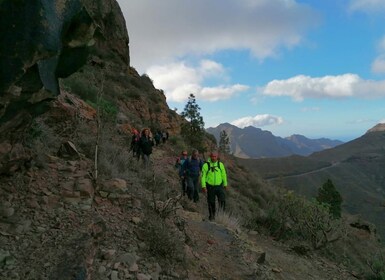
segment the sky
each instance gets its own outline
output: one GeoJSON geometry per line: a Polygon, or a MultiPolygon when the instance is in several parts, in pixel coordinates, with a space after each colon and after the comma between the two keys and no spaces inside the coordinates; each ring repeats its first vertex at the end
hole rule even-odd
{"type": "Polygon", "coordinates": [[[130,42],[130,64],[141,74],[147,74],[153,81],[155,87],[164,91],[168,105],[179,113],[183,111],[189,95],[194,94],[206,127],[214,127],[226,121],[239,127],[253,126],[270,131],[276,136],[285,137],[295,134],[300,134],[312,139],[325,138],[349,141],[359,137],[376,124],[385,123],[385,0],[160,0],[118,0],[126,21],[130,42]]]}

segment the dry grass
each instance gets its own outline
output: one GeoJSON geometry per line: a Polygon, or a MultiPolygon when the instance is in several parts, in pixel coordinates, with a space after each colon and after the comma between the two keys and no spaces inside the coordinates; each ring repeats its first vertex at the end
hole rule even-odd
{"type": "Polygon", "coordinates": [[[232,213],[224,211],[220,209],[219,209],[216,215],[215,221],[223,225],[227,228],[235,232],[240,232],[241,228],[241,221],[239,217],[232,214],[232,213]]]}

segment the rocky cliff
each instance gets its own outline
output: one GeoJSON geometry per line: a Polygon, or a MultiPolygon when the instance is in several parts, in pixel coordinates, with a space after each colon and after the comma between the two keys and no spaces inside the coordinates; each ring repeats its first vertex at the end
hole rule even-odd
{"type": "Polygon", "coordinates": [[[67,85],[72,82],[71,86],[63,87],[96,105],[97,94],[103,94],[103,101],[108,99],[109,104],[113,104],[114,109],[119,116],[119,126],[127,133],[131,127],[156,124],[156,128],[167,129],[172,133],[178,132],[179,117],[168,108],[163,92],[154,88],[148,77],[141,77],[129,64],[129,54],[128,37],[125,21],[119,6],[115,0],[101,1],[80,0],[56,1],[8,1],[0,2],[0,75],[0,173],[5,173],[17,169],[31,159],[31,153],[25,143],[25,136],[36,117],[53,108],[55,100],[63,91],[61,84],[67,85]],[[120,97],[114,96],[114,92],[121,92],[120,97]],[[91,86],[94,92],[90,92],[91,86]]]}

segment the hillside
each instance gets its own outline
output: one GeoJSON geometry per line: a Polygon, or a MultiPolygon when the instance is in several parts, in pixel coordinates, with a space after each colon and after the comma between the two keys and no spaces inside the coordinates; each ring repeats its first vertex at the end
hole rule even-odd
{"type": "Polygon", "coordinates": [[[270,158],[283,157],[293,155],[298,155],[307,156],[314,152],[331,148],[342,144],[343,142],[336,140],[332,140],[324,138],[318,139],[309,139],[302,135],[294,135],[284,138],[275,136],[269,131],[262,130],[251,126],[242,129],[227,123],[223,123],[214,128],[209,128],[205,131],[214,135],[218,143],[219,141],[221,132],[226,131],[230,141],[230,150],[233,155],[240,158],[270,158]]]}
{"type": "Polygon", "coordinates": [[[127,32],[122,14],[116,0],[39,1],[28,5],[22,1],[2,0],[0,4],[0,19],[5,35],[0,38],[0,51],[7,44],[7,57],[0,52],[0,66],[10,66],[9,74],[1,67],[0,105],[0,280],[24,280],[47,279],[51,280],[194,279],[363,279],[380,275],[385,267],[371,269],[382,257],[382,248],[371,225],[362,220],[347,216],[340,220],[331,220],[329,213],[320,206],[289,194],[263,181],[240,165],[236,157],[221,155],[229,175],[226,210],[212,222],[207,221],[207,205],[204,194],[196,205],[181,195],[177,172],[174,166],[176,156],[184,149],[191,150],[179,133],[183,119],[168,107],[163,91],[155,88],[148,75],[139,75],[130,63],[127,32]],[[154,147],[149,169],[145,169],[141,161],[137,161],[129,150],[132,129],[168,130],[170,137],[167,142],[154,147]],[[322,228],[332,226],[328,231],[332,236],[310,227],[298,228],[314,217],[298,205],[315,210],[326,222],[313,224],[322,228]],[[34,19],[30,26],[24,24],[26,19],[34,19]],[[293,218],[302,219],[294,224],[293,218]]]}
{"type": "Polygon", "coordinates": [[[385,235],[385,226],[383,222],[385,194],[383,187],[385,184],[385,176],[383,171],[385,167],[385,145],[384,147],[385,134],[384,130],[378,129],[370,129],[366,134],[354,140],[334,148],[312,154],[308,157],[290,157],[278,160],[273,159],[249,160],[245,160],[244,164],[270,182],[279,185],[310,197],[314,197],[317,193],[318,188],[328,179],[331,179],[337,188],[342,194],[344,202],[343,206],[346,211],[352,214],[361,214],[362,217],[376,224],[379,232],[384,239],[385,235]]]}

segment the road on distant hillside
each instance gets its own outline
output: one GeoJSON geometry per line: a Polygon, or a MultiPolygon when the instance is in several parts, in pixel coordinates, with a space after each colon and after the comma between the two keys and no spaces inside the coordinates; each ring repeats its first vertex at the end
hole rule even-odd
{"type": "Polygon", "coordinates": [[[267,178],[264,180],[268,181],[271,181],[279,178],[280,179],[298,177],[303,176],[311,174],[320,172],[334,167],[340,164],[340,162],[334,162],[329,166],[328,166],[313,170],[297,174],[287,175],[280,175],[272,177],[267,178]]]}

